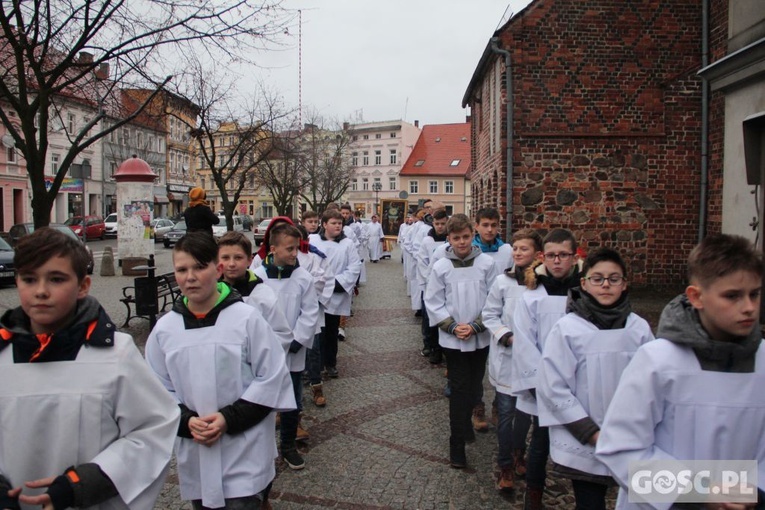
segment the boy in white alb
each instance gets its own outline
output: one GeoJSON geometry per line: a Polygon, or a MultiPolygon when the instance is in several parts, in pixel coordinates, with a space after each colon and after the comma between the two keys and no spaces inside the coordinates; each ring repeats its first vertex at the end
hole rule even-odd
{"type": "Polygon", "coordinates": [[[332,378],[337,378],[339,374],[337,368],[338,332],[341,315],[350,315],[351,303],[351,297],[359,275],[361,264],[356,248],[351,240],[347,239],[343,233],[343,217],[337,209],[328,209],[322,217],[322,233],[309,236],[309,241],[328,257],[330,269],[334,274],[335,281],[333,294],[326,308],[325,317],[325,325],[323,333],[321,346],[323,362],[327,375],[332,378]]]}
{"type": "Polygon", "coordinates": [[[514,325],[511,391],[517,398],[517,409],[533,416],[532,437],[527,458],[525,506],[528,510],[539,510],[543,508],[542,499],[546,478],[546,466],[549,455],[549,436],[547,427],[540,427],[537,417],[536,389],[538,384],[538,376],[545,340],[555,323],[565,315],[568,290],[580,284],[580,269],[576,259],[577,243],[573,233],[564,229],[554,229],[545,236],[543,243],[543,264],[530,266],[525,275],[526,290],[516,307],[513,318],[514,325]]]}
{"type": "Polygon", "coordinates": [[[428,315],[439,328],[439,342],[447,361],[448,378],[451,389],[449,408],[450,434],[450,466],[458,469],[467,467],[465,443],[474,438],[470,417],[481,388],[487,359],[490,336],[482,322],[481,310],[488,294],[489,288],[497,274],[493,260],[471,244],[473,235],[473,226],[469,218],[463,214],[456,214],[447,221],[447,230],[450,246],[445,257],[434,264],[426,287],[425,300],[428,315]]]}
{"type": "MultiPolygon", "coordinates": [[[[623,373],[597,439],[596,455],[608,468],[620,486],[616,509],[668,509],[673,503],[630,503],[627,494],[630,465],[636,461],[665,460],[750,460],[758,462],[758,480],[747,480],[756,487],[761,508],[765,486],[765,394],[765,355],[759,321],[763,267],[762,254],[756,251],[749,241],[739,236],[719,234],[708,236],[689,255],[688,268],[690,283],[685,292],[670,302],[662,312],[655,340],[641,347],[623,373]]],[[[754,508],[757,503],[731,503],[725,500],[726,493],[710,491],[709,500],[695,506],[728,510],[754,508]]]]}
{"type": "Polygon", "coordinates": [[[218,247],[210,236],[203,233],[189,233],[178,241],[173,250],[174,272],[183,296],[169,313],[160,319],[150,334],[146,346],[146,359],[162,383],[182,407],[177,454],[181,498],[191,501],[196,510],[234,505],[238,508],[262,508],[275,473],[274,459],[277,455],[275,437],[275,411],[295,410],[296,405],[284,351],[265,319],[257,309],[243,303],[240,296],[224,283],[217,280],[223,270],[218,262],[218,247]]]}
{"type": "Polygon", "coordinates": [[[429,358],[429,362],[433,364],[440,364],[442,360],[442,353],[438,341],[438,326],[430,323],[424,303],[424,291],[430,274],[432,253],[440,246],[446,243],[446,224],[449,217],[444,209],[439,209],[433,212],[432,227],[422,241],[416,257],[418,286],[419,290],[422,295],[422,319],[421,330],[423,338],[423,348],[420,355],[429,358]]]}
{"type": "Polygon", "coordinates": [[[4,313],[0,322],[0,509],[32,508],[151,509],[163,486],[178,427],[179,410],[176,402],[164,390],[144,361],[130,336],[116,331],[116,327],[96,299],[89,295],[91,280],[87,274],[88,254],[81,242],[51,228],[40,228],[19,241],[15,248],[16,283],[21,305],[4,313]]]}
{"type": "Polygon", "coordinates": [[[384,236],[381,224],[379,223],[377,214],[372,214],[370,223],[366,225],[368,241],[369,257],[373,263],[377,263],[383,255],[383,247],[382,243],[384,236]]]}
{"type": "Polygon", "coordinates": [[[295,444],[302,405],[302,374],[305,367],[306,349],[312,346],[319,314],[319,304],[314,287],[314,280],[310,273],[299,265],[297,260],[301,238],[301,232],[293,225],[281,224],[272,230],[269,237],[270,253],[255,272],[278,296],[279,304],[286,317],[292,332],[292,339],[287,355],[287,362],[289,369],[297,406],[297,410],[281,413],[281,443],[282,457],[291,469],[300,470],[306,465],[295,444]]]}
{"type": "Polygon", "coordinates": [[[525,477],[525,460],[526,438],[530,424],[530,418],[526,413],[516,412],[516,397],[511,394],[513,339],[513,316],[516,306],[525,290],[525,271],[533,262],[542,256],[542,238],[536,231],[529,229],[517,231],[513,236],[513,264],[497,277],[491,287],[482,314],[485,325],[492,336],[490,345],[488,365],[489,382],[494,386],[496,393],[496,402],[498,451],[497,460],[500,471],[496,484],[498,490],[509,493],[514,487],[514,476],[525,477]]]}
{"type": "Polygon", "coordinates": [[[556,323],[546,340],[539,374],[538,399],[539,425],[549,427],[550,453],[557,473],[571,479],[577,507],[595,510],[606,510],[606,488],[615,485],[606,467],[594,457],[595,447],[605,414],[622,373],[640,346],[654,339],[648,322],[632,312],[627,292],[626,265],[619,254],[610,248],[600,248],[587,256],[583,266],[580,288],[570,289],[566,315],[556,323]]]}

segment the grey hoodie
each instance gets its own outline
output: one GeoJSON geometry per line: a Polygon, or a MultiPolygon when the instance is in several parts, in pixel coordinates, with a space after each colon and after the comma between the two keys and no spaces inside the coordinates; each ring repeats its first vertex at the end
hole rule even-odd
{"type": "Polygon", "coordinates": [[[464,258],[459,258],[454,252],[451,246],[447,247],[445,251],[445,258],[451,260],[454,267],[472,267],[474,259],[478,257],[482,252],[480,248],[472,244],[471,248],[471,252],[464,258]]]}
{"type": "Polygon", "coordinates": [[[677,344],[692,348],[703,370],[740,373],[750,373],[754,371],[755,355],[763,338],[757,325],[748,336],[738,338],[734,341],[728,342],[713,340],[702,326],[697,310],[693,308],[686,295],[682,294],[672,300],[663,310],[658,327],[657,338],[663,338],[677,344]]]}

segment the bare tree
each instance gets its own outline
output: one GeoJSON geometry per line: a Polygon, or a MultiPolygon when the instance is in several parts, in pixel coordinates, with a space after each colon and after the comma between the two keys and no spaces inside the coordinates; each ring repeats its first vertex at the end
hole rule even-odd
{"type": "Polygon", "coordinates": [[[256,181],[258,168],[270,155],[274,145],[273,125],[287,116],[278,99],[263,88],[250,99],[238,99],[234,91],[232,82],[214,72],[214,65],[206,66],[194,60],[188,64],[192,72],[187,76],[185,93],[177,92],[199,107],[198,127],[188,126],[197,144],[199,171],[208,171],[219,192],[228,230],[233,229],[233,213],[246,185],[256,181]]]}
{"type": "Polygon", "coordinates": [[[294,216],[296,212],[292,209],[295,199],[299,196],[304,180],[302,158],[295,131],[283,131],[274,137],[274,145],[268,156],[262,160],[257,169],[257,182],[268,190],[273,199],[274,206],[279,216],[294,216]]]}
{"type": "Polygon", "coordinates": [[[326,119],[315,113],[308,115],[309,121],[305,126],[299,140],[301,156],[299,159],[302,178],[300,196],[312,210],[322,210],[328,203],[338,201],[346,192],[350,184],[351,176],[351,169],[347,149],[350,142],[350,136],[346,125],[326,119]]]}
{"type": "Polygon", "coordinates": [[[231,59],[243,61],[257,49],[263,48],[284,32],[290,18],[280,6],[282,0],[200,0],[193,2],[168,2],[164,0],[143,0],[137,3],[120,0],[40,0],[36,1],[8,0],[0,3],[0,101],[14,111],[0,110],[0,119],[13,138],[18,149],[25,159],[33,193],[32,206],[35,226],[49,224],[51,209],[60,187],[75,158],[85,149],[112,131],[135,119],[152,99],[152,95],[134,111],[107,125],[101,121],[107,115],[119,110],[118,88],[126,85],[158,91],[170,81],[178,56],[203,51],[218,62],[231,59]],[[97,113],[75,129],[66,131],[69,146],[60,163],[50,188],[46,190],[44,171],[49,143],[48,135],[54,119],[63,117],[63,112],[71,102],[90,105],[97,113]]]}

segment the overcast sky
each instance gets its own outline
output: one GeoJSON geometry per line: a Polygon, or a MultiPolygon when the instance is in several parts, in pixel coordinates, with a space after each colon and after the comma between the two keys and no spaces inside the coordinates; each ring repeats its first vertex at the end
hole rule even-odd
{"type": "MultiPolygon", "coordinates": [[[[461,101],[473,72],[489,40],[509,6],[511,12],[520,12],[531,0],[386,0],[382,2],[355,0],[284,0],[287,8],[302,10],[302,95],[304,110],[311,106],[324,116],[357,122],[362,115],[365,122],[400,119],[412,122],[417,118],[419,125],[464,122],[467,111],[461,107],[461,101]]],[[[298,41],[296,28],[288,48],[263,55],[262,81],[282,95],[286,103],[298,106],[298,41]]]]}

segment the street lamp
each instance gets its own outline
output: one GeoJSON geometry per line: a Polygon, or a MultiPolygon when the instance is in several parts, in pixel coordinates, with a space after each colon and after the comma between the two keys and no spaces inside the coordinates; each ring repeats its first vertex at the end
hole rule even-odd
{"type": "Polygon", "coordinates": [[[372,185],[372,189],[375,194],[375,205],[374,209],[373,214],[378,214],[378,201],[379,193],[382,189],[382,183],[379,181],[375,181],[372,185]]]}

